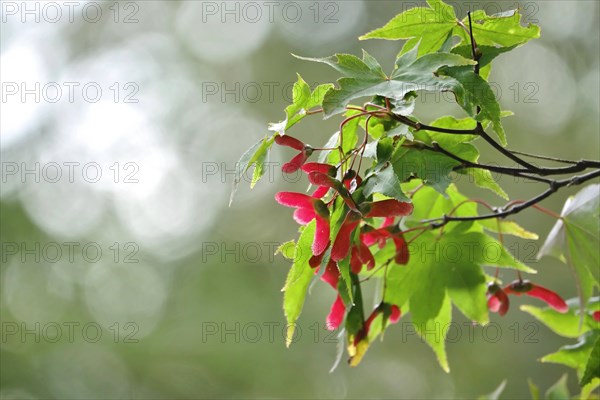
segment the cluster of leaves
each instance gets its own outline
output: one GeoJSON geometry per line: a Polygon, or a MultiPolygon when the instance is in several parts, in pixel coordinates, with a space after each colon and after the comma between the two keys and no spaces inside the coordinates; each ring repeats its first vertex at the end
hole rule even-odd
{"type": "MultiPolygon", "coordinates": [[[[313,194],[279,193],[276,198],[281,204],[296,208],[294,217],[301,225],[299,240],[285,243],[279,250],[294,261],[284,288],[284,311],[290,325],[289,338],[300,315],[311,281],[321,278],[335,289],[338,295],[327,320],[330,328],[344,327],[350,364],[356,366],[374,339],[401,316],[410,312],[412,324],[434,351],[443,370],[450,371],[443,339],[452,318],[452,306],[480,325],[489,323],[489,310],[504,314],[508,308],[507,294],[526,294],[546,301],[552,308],[533,315],[560,315],[565,326],[556,330],[587,334],[584,328],[569,326],[576,314],[555,293],[523,280],[520,273],[536,274],[535,270],[514,258],[501,242],[505,234],[533,240],[538,237],[505,217],[535,202],[513,202],[510,210],[493,208],[483,201],[466,198],[451,181],[452,173],[469,174],[475,184],[509,200],[505,192],[492,177],[492,171],[530,177],[531,171],[481,165],[476,142],[482,138],[502,152],[507,139],[501,120],[512,113],[502,110],[488,82],[493,59],[539,36],[541,30],[536,25],[522,26],[518,10],[490,16],[480,10],[460,20],[452,7],[439,0],[428,0],[429,7],[410,9],[392,19],[383,27],[365,35],[360,39],[406,40],[398,55],[394,69],[388,76],[376,59],[364,51],[361,58],[346,53],[324,58],[297,58],[329,65],[343,75],[336,84],[325,84],[313,89],[299,76],[294,88],[293,103],[285,109],[286,119],[269,127],[271,133],[252,146],[239,161],[235,184],[254,166],[252,186],[261,178],[273,143],[294,148],[298,153],[282,168],[285,174],[302,169],[316,190],[313,194]],[[422,92],[452,92],[465,114],[459,117],[443,116],[426,125],[415,116],[416,98],[422,92]],[[308,116],[321,114],[326,118],[344,116],[339,128],[320,149],[288,135],[289,130],[308,116]],[[373,281],[380,282],[378,305],[366,318],[360,286],[373,281]],[[498,268],[514,269],[518,280],[502,289],[498,268]],[[497,143],[484,131],[490,127],[498,135],[497,143]],[[478,214],[481,207],[488,208],[492,214],[478,214]],[[439,335],[424,334],[437,330],[439,335]],[[354,104],[364,98],[366,103],[354,104]]],[[[556,255],[573,267],[577,277],[582,317],[599,278],[593,271],[598,265],[598,228],[589,217],[598,214],[598,186],[568,203],[542,254],[556,255]]],[[[570,183],[581,183],[598,175],[590,175],[576,182],[539,180],[551,184],[548,195],[570,183]]],[[[583,384],[591,384],[585,369],[580,370],[583,384]]],[[[598,362],[594,352],[588,352],[589,363],[598,362]]]]}

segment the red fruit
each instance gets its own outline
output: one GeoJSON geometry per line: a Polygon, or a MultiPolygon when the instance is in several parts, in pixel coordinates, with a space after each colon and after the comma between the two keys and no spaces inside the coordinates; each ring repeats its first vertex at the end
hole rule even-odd
{"type": "Polygon", "coordinates": [[[381,307],[376,307],[378,308],[374,309],[365,322],[363,328],[364,334],[363,332],[364,337],[368,336],[369,331],[372,323],[375,319],[382,311],[381,307]]]}
{"type": "Polygon", "coordinates": [[[383,248],[387,240],[390,236],[390,234],[388,230],[384,228],[384,229],[371,230],[361,234],[361,239],[365,245],[370,246],[376,243],[378,244],[379,248],[383,248]]]}
{"type": "Polygon", "coordinates": [[[350,191],[354,191],[362,182],[362,178],[353,170],[349,170],[345,175],[342,181],[346,189],[350,191]]]}
{"type": "Polygon", "coordinates": [[[358,253],[358,248],[355,244],[355,246],[352,246],[351,253],[350,264],[352,273],[357,274],[359,274],[362,269],[363,264],[360,259],[358,253]]]}
{"type": "Polygon", "coordinates": [[[316,268],[320,266],[323,258],[325,254],[325,252],[322,253],[318,255],[313,255],[309,260],[309,264],[311,267],[312,268],[316,268]]]}
{"type": "Polygon", "coordinates": [[[313,203],[315,199],[305,194],[292,192],[280,192],[275,195],[276,201],[280,204],[288,207],[305,208],[313,209],[313,203]]]}
{"type": "Polygon", "coordinates": [[[335,167],[329,164],[326,164],[313,162],[311,163],[307,163],[302,166],[302,170],[308,174],[316,172],[330,176],[335,176],[337,171],[335,167]]]}
{"type": "MultiPolygon", "coordinates": [[[[333,289],[337,290],[337,286],[340,274],[336,262],[330,259],[327,265],[324,273],[321,278],[325,282],[334,288],[333,289]]],[[[314,272],[318,273],[319,269],[314,272]]]]}
{"type": "Polygon", "coordinates": [[[569,307],[563,299],[559,295],[554,292],[550,290],[537,285],[533,285],[532,289],[528,292],[526,294],[544,301],[551,307],[560,313],[564,313],[568,312],[569,307]]]}
{"type": "Polygon", "coordinates": [[[314,185],[323,186],[329,188],[333,188],[343,199],[350,209],[354,211],[359,211],[355,203],[347,189],[336,179],[328,175],[318,172],[312,172],[308,174],[309,182],[314,185]]]}
{"type": "Polygon", "coordinates": [[[311,249],[312,249],[313,255],[318,255],[322,254],[326,250],[329,245],[330,237],[330,227],[328,218],[323,218],[318,212],[316,215],[316,227],[315,234],[311,249]]]}
{"type": "Polygon", "coordinates": [[[495,283],[493,283],[488,286],[488,309],[493,312],[498,312],[500,316],[505,315],[509,308],[509,300],[507,295],[502,289],[502,288],[495,283]]]}
{"type": "Polygon", "coordinates": [[[528,292],[532,289],[533,285],[532,283],[528,281],[516,280],[511,283],[504,288],[505,293],[507,294],[511,294],[520,295],[528,292]]]}
{"type": "Polygon", "coordinates": [[[326,325],[328,330],[334,330],[338,328],[342,322],[344,318],[345,314],[345,305],[341,297],[338,294],[332,306],[330,312],[327,317],[326,321],[326,325]]]}
{"type": "Polygon", "coordinates": [[[381,224],[381,228],[388,227],[393,225],[395,221],[395,217],[386,217],[382,225],[381,224]]]}
{"type": "Polygon", "coordinates": [[[325,186],[319,186],[312,195],[313,198],[316,198],[321,199],[326,195],[329,190],[329,188],[325,186]]]}
{"type": "Polygon", "coordinates": [[[372,269],[375,265],[375,260],[373,255],[368,247],[361,240],[358,245],[358,256],[361,263],[362,264],[366,264],[368,270],[372,269]]]}
{"type": "Polygon", "coordinates": [[[392,236],[392,240],[394,241],[396,249],[395,262],[401,265],[406,265],[409,260],[409,251],[408,246],[402,234],[397,234],[392,236]]]}
{"type": "Polygon", "coordinates": [[[390,199],[371,203],[366,203],[366,218],[375,217],[382,217],[405,216],[410,214],[413,210],[413,205],[410,203],[397,201],[399,200],[390,199]]]}
{"type": "Polygon", "coordinates": [[[302,193],[284,192],[278,192],[275,197],[278,202],[283,205],[297,208],[294,213],[294,219],[301,224],[307,224],[311,221],[316,218],[316,228],[312,246],[313,255],[319,255],[325,251],[329,244],[330,231],[329,218],[329,211],[326,205],[320,200],[302,193]]]}
{"type": "Polygon", "coordinates": [[[336,188],[341,183],[334,178],[324,173],[314,171],[308,173],[308,178],[310,183],[314,185],[323,186],[330,188],[336,188]]]}
{"type": "Polygon", "coordinates": [[[275,138],[275,142],[279,145],[290,147],[295,149],[299,151],[303,151],[305,147],[305,144],[299,140],[293,137],[286,135],[282,136],[278,134],[275,138]]]}
{"type": "Polygon", "coordinates": [[[311,221],[316,218],[316,212],[311,208],[299,208],[294,211],[293,217],[296,222],[302,225],[307,225],[311,221]]]}
{"type": "Polygon", "coordinates": [[[348,254],[351,244],[351,237],[352,233],[361,220],[361,215],[350,210],[345,218],[334,242],[331,253],[331,259],[336,262],[344,259],[348,254]]]}
{"type": "Polygon", "coordinates": [[[399,307],[396,305],[392,305],[391,308],[391,313],[389,317],[389,322],[393,324],[397,323],[400,319],[401,315],[401,311],[399,307]]]}
{"type": "Polygon", "coordinates": [[[518,295],[525,294],[532,297],[537,298],[547,303],[552,308],[561,313],[566,313],[568,310],[568,306],[564,300],[556,293],[548,289],[530,282],[518,280],[513,282],[504,288],[505,293],[518,295]]]}
{"type": "Polygon", "coordinates": [[[290,174],[295,172],[300,169],[310,156],[312,154],[312,150],[310,151],[303,151],[294,157],[287,163],[282,166],[282,171],[285,173],[290,174]]]}
{"type": "Polygon", "coordinates": [[[600,322],[600,310],[598,311],[593,312],[592,316],[595,321],[600,322]]]}
{"type": "Polygon", "coordinates": [[[282,136],[278,134],[275,138],[275,142],[280,145],[290,147],[300,151],[300,153],[294,157],[287,163],[282,166],[282,171],[285,173],[292,173],[297,171],[306,161],[314,151],[312,147],[304,144],[304,143],[297,139],[287,135],[282,136]]]}

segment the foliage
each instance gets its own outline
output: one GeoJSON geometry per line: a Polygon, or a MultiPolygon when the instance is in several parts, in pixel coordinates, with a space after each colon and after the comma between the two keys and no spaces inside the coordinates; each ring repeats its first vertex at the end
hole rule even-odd
{"type": "MultiPolygon", "coordinates": [[[[492,16],[479,11],[458,19],[453,8],[439,0],[428,0],[428,7],[409,9],[359,39],[405,40],[389,75],[375,58],[363,50],[362,58],[346,53],[324,58],[297,58],[330,66],[343,76],[334,84],[322,85],[312,90],[300,76],[294,87],[293,103],[286,108],[284,121],[270,125],[271,132],[243,155],[238,166],[239,176],[254,166],[252,186],[263,176],[268,152],[274,143],[300,152],[281,168],[285,174],[302,170],[315,190],[310,194],[282,192],[275,197],[280,204],[294,208],[294,220],[302,225],[298,241],[284,244],[293,261],[284,289],[284,310],[291,327],[287,334],[289,344],[312,279],[319,279],[330,285],[337,295],[326,320],[328,329],[344,329],[350,365],[357,365],[375,339],[402,316],[410,315],[412,324],[434,351],[443,370],[450,371],[444,341],[454,308],[478,324],[488,324],[490,311],[505,315],[509,310],[510,296],[524,295],[547,302],[549,308],[521,307],[560,335],[580,341],[543,358],[542,362],[557,362],[576,369],[586,396],[598,385],[599,341],[597,315],[598,301],[590,298],[598,287],[599,245],[600,185],[588,186],[566,203],[561,216],[537,204],[566,186],[579,185],[600,176],[600,161],[569,161],[506,150],[507,136],[501,120],[512,113],[502,110],[487,80],[494,59],[540,36],[539,26],[522,26],[518,9],[492,16]],[[539,238],[509,218],[532,206],[559,219],[539,255],[554,255],[571,267],[580,298],[565,302],[557,293],[521,277],[537,272],[511,255],[503,243],[504,234],[534,240],[539,238]],[[530,200],[513,200],[499,208],[461,194],[457,185],[451,184],[453,174],[470,174],[475,184],[509,201],[508,195],[492,177],[492,172],[533,180],[548,188],[530,200]],[[325,119],[343,115],[340,127],[321,148],[315,148],[289,135],[288,131],[306,117],[322,114],[325,119]],[[415,117],[416,99],[422,92],[452,92],[465,114],[458,116],[443,116],[427,124],[415,117]],[[481,162],[478,146],[482,141],[519,166],[515,167],[489,165],[481,162]],[[372,311],[364,308],[362,286],[373,283],[380,285],[378,304],[372,311]],[[516,280],[505,285],[498,279],[498,269],[513,270],[516,280]],[[560,167],[539,167],[526,160],[524,156],[561,163],[560,167]],[[551,178],[568,174],[572,177],[559,180],[551,178]],[[499,141],[487,133],[492,128],[499,141]],[[311,162],[314,153],[319,153],[316,162],[311,162]]],[[[562,380],[547,392],[548,399],[564,393],[562,380]]],[[[497,399],[505,384],[486,397],[497,399]]]]}

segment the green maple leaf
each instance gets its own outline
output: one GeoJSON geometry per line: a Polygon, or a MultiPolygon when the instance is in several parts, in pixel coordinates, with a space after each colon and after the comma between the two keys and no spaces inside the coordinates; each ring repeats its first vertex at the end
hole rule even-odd
{"type": "Polygon", "coordinates": [[[359,40],[372,39],[383,39],[392,40],[418,38],[420,40],[419,55],[423,55],[429,53],[434,52],[441,48],[446,41],[449,35],[457,25],[458,21],[453,8],[439,0],[428,0],[429,8],[412,8],[396,16],[383,27],[372,31],[360,37],[359,40]]]}
{"type": "Polygon", "coordinates": [[[487,81],[477,74],[470,68],[454,67],[442,69],[441,73],[455,79],[447,81],[453,93],[455,93],[458,103],[466,112],[470,116],[476,118],[478,122],[490,121],[494,130],[498,136],[502,145],[507,145],[506,135],[501,122],[502,113],[498,102],[492,89],[487,81]],[[479,113],[477,111],[477,106],[481,109],[479,113]]]}
{"type": "MultiPolygon", "coordinates": [[[[486,276],[483,267],[488,266],[517,269],[526,272],[536,272],[512,256],[502,244],[483,232],[483,227],[477,222],[445,225],[443,232],[433,231],[425,231],[412,241],[409,263],[404,266],[391,265],[387,273],[387,288],[385,294],[385,301],[400,306],[408,302],[415,327],[436,353],[441,366],[447,371],[448,366],[443,343],[443,332],[439,332],[440,326],[447,326],[451,319],[450,307],[451,303],[468,318],[483,324],[489,321],[486,296],[487,288],[486,276]]],[[[454,186],[450,185],[445,196],[428,187],[423,187],[413,195],[413,201],[415,208],[413,214],[405,219],[404,223],[410,227],[422,225],[422,220],[438,217],[451,213],[455,216],[477,216],[477,204],[466,202],[467,198],[459,193],[454,186]]],[[[403,184],[404,191],[412,190],[417,183],[403,184]]]]}
{"type": "Polygon", "coordinates": [[[584,386],[592,382],[593,379],[600,379],[600,336],[595,342],[586,365],[583,375],[580,382],[580,386],[584,386]]]}
{"type": "Polygon", "coordinates": [[[596,184],[585,187],[566,201],[561,213],[561,217],[554,226],[538,254],[538,258],[547,255],[555,257],[566,263],[574,273],[580,301],[580,308],[583,310],[585,304],[593,292],[593,288],[599,286],[600,249],[598,245],[600,241],[600,184],[596,184]]]}
{"type": "MultiPolygon", "coordinates": [[[[473,33],[478,46],[484,45],[508,47],[521,45],[529,41],[540,37],[540,29],[538,25],[530,24],[525,27],[520,24],[521,16],[518,10],[512,10],[496,15],[488,15],[482,10],[478,10],[471,14],[473,33]]],[[[454,33],[460,37],[466,43],[470,43],[470,38],[466,30],[456,27],[454,33]]],[[[467,16],[462,21],[465,26],[469,27],[469,21],[467,16]]]]}
{"type": "MultiPolygon", "coordinates": [[[[457,36],[470,48],[469,22],[468,16],[461,21],[456,17],[453,7],[444,3],[440,0],[427,0],[429,8],[422,7],[410,9],[396,16],[384,26],[374,30],[360,37],[359,40],[372,39],[378,39],[395,40],[404,39],[408,40],[399,54],[403,54],[413,48],[420,42],[419,55],[422,55],[440,50],[447,51],[447,47],[452,45],[452,37],[457,36]]],[[[491,48],[498,46],[507,48],[501,52],[510,50],[540,36],[540,28],[535,25],[522,26],[520,22],[521,16],[517,10],[513,10],[496,15],[488,15],[483,11],[479,10],[471,14],[473,35],[481,52],[485,56],[486,52],[496,52],[491,48]]],[[[463,55],[470,57],[470,49],[468,53],[463,55]]]]}
{"type": "Polygon", "coordinates": [[[459,55],[450,53],[434,53],[418,58],[416,48],[401,56],[397,61],[397,67],[390,77],[386,76],[378,62],[374,58],[364,51],[362,60],[356,56],[345,54],[324,58],[309,58],[297,57],[304,60],[324,63],[334,68],[345,76],[338,80],[339,88],[330,89],[325,95],[322,103],[325,116],[327,118],[345,111],[345,107],[353,100],[364,97],[383,96],[398,102],[403,101],[406,94],[420,90],[435,91],[447,90],[451,78],[436,76],[436,71],[445,66],[473,65],[474,61],[465,58],[459,55]]]}

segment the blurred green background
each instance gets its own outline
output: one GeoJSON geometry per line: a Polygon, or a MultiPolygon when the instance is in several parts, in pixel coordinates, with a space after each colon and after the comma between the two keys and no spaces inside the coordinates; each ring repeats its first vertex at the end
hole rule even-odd
{"type": "MultiPolygon", "coordinates": [[[[272,196],[279,190],[305,188],[299,177],[283,177],[276,165],[292,155],[280,147],[270,155],[273,166],[253,191],[243,181],[231,209],[228,205],[235,163],[243,151],[265,134],[268,122],[281,120],[298,71],[311,86],[337,79],[326,67],[296,60],[290,53],[317,57],[366,49],[390,69],[401,42],[359,41],[355,38],[420,2],[348,0],[285,2],[186,1],[2,2],[1,35],[1,154],[2,160],[1,219],[1,398],[471,398],[491,391],[507,378],[506,398],[528,398],[527,377],[545,390],[566,371],[560,366],[540,364],[535,360],[567,342],[518,311],[519,298],[505,318],[493,317],[489,328],[473,327],[457,312],[453,340],[447,345],[452,373],[444,374],[430,349],[415,336],[405,318],[386,333],[385,340],[374,344],[359,367],[351,369],[343,363],[331,374],[339,340],[324,329],[324,320],[335,294],[327,286],[317,282],[305,306],[295,344],[286,351],[283,340],[282,288],[290,263],[272,252],[277,245],[295,237],[297,228],[289,210],[277,205],[272,196]]],[[[525,22],[539,22],[543,37],[498,59],[491,76],[503,107],[517,114],[505,121],[510,148],[569,158],[599,158],[599,4],[594,1],[484,2],[452,2],[460,16],[480,7],[491,13],[521,5],[525,22]]],[[[568,298],[576,294],[568,268],[553,259],[534,260],[541,242],[508,241],[512,252],[541,272],[536,279],[568,298]]],[[[322,145],[340,123],[312,117],[293,134],[315,145],[322,145]]],[[[422,95],[416,113],[425,121],[459,110],[448,98],[422,95]]],[[[527,198],[543,189],[537,184],[502,177],[499,182],[513,198],[527,198]]],[[[555,221],[529,210],[518,217],[523,226],[545,237],[555,221]]],[[[502,205],[502,199],[473,188],[465,178],[456,183],[467,193],[502,205]]],[[[566,190],[542,204],[558,212],[570,191],[566,190]]],[[[485,161],[507,163],[480,144],[485,161]]],[[[571,372],[570,385],[575,391],[577,381],[571,372]]]]}

